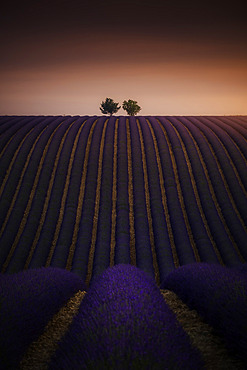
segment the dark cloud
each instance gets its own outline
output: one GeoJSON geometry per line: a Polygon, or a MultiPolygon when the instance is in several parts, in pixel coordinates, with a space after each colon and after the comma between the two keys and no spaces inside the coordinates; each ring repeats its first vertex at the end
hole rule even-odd
{"type": "Polygon", "coordinates": [[[206,49],[210,58],[214,52],[217,58],[219,53],[226,57],[233,53],[238,57],[246,54],[247,25],[244,9],[244,2],[238,0],[233,3],[223,2],[219,0],[198,1],[170,0],[104,0],[45,0],[41,1],[23,0],[23,1],[6,1],[0,12],[0,38],[2,53],[0,64],[10,66],[18,62],[30,64],[43,60],[43,63],[56,62],[56,59],[62,58],[64,62],[72,57],[82,58],[86,54],[88,59],[100,50],[103,61],[107,58],[117,59],[118,55],[110,56],[110,50],[118,52],[121,47],[125,53],[131,52],[135,58],[146,53],[146,58],[153,58],[152,53],[163,55],[169,42],[176,44],[179,52],[188,53],[195,50],[197,45],[197,55],[203,55],[204,59],[206,49]],[[160,50],[153,50],[153,44],[159,45],[160,50]],[[193,44],[192,48],[187,45],[193,44]],[[207,46],[211,44],[211,49],[207,46]]]}
{"type": "Polygon", "coordinates": [[[45,33],[66,33],[74,30],[88,32],[97,30],[102,32],[111,30],[112,32],[129,34],[143,32],[150,34],[162,33],[164,35],[168,33],[197,35],[204,34],[212,35],[216,33],[222,35],[229,30],[232,36],[246,34],[245,3],[238,0],[232,3],[217,0],[199,1],[170,0],[166,1],[154,0],[150,1],[144,0],[86,0],[82,1],[76,0],[51,0],[37,1],[25,0],[16,2],[6,2],[1,10],[1,23],[3,28],[9,32],[17,32],[34,30],[45,33]]]}

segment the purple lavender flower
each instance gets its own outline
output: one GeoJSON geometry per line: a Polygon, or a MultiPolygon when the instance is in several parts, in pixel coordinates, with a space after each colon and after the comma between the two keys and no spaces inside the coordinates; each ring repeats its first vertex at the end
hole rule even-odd
{"type": "Polygon", "coordinates": [[[0,274],[0,341],[1,365],[5,369],[16,369],[22,356],[32,341],[36,340],[42,333],[47,323],[67,301],[73,294],[79,290],[85,290],[85,286],[82,280],[76,275],[63,269],[53,268],[41,268],[8,275],[0,274]]]}
{"type": "Polygon", "coordinates": [[[80,307],[79,313],[75,318],[69,330],[60,345],[50,364],[51,369],[83,368],[90,369],[190,369],[204,368],[199,352],[191,346],[188,335],[182,329],[175,316],[166,304],[154,280],[141,270],[131,265],[116,265],[115,267],[107,269],[103,274],[94,280],[80,307]]]}
{"type": "Polygon", "coordinates": [[[215,328],[216,332],[223,338],[230,353],[234,353],[241,359],[245,361],[247,350],[247,282],[246,265],[240,265],[239,268],[227,268],[219,265],[202,263],[198,263],[180,267],[169,274],[161,286],[162,288],[171,290],[177,294],[191,309],[195,309],[205,320],[208,323],[215,328]]]}

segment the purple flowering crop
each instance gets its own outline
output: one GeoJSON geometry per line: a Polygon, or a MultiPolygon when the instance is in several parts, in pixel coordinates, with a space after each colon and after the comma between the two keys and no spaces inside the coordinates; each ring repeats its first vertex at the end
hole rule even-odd
{"type": "Polygon", "coordinates": [[[130,263],[155,276],[157,285],[171,271],[180,265],[197,262],[218,263],[236,267],[247,260],[246,240],[247,208],[246,204],[247,172],[245,157],[246,152],[245,145],[246,117],[128,117],[84,116],[59,116],[17,117],[1,117],[0,158],[0,264],[2,272],[13,273],[24,269],[53,266],[67,269],[76,273],[89,283],[109,266],[120,263],[130,263]]]}
{"type": "Polygon", "coordinates": [[[237,268],[228,268],[213,264],[200,263],[183,266],[174,271],[169,274],[161,286],[164,289],[171,290],[177,294],[183,302],[187,304],[191,309],[195,309],[203,318],[205,321],[215,328],[216,333],[220,335],[224,340],[229,351],[237,354],[239,358],[245,361],[247,349],[247,317],[246,313],[247,307],[247,271],[246,264],[237,268]]]}
{"type": "Polygon", "coordinates": [[[0,274],[0,351],[1,355],[0,369],[17,369],[21,357],[31,342],[37,339],[42,333],[46,324],[53,316],[67,301],[73,294],[79,290],[85,290],[85,286],[82,280],[76,275],[65,270],[56,268],[43,268],[39,269],[32,269],[19,273],[8,275],[0,274]]]}
{"type": "Polygon", "coordinates": [[[50,364],[50,369],[65,369],[69,368],[94,369],[190,369],[204,368],[199,351],[191,346],[189,338],[181,327],[172,311],[170,310],[151,276],[131,265],[117,265],[112,268],[107,269],[104,273],[95,279],[81,304],[79,312],[61,343],[50,364]]]}

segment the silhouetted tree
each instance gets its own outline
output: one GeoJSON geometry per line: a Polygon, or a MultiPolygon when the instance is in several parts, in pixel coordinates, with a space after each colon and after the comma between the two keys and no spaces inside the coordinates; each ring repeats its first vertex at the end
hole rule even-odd
{"type": "Polygon", "coordinates": [[[135,115],[141,110],[141,108],[137,103],[137,102],[130,99],[127,101],[125,100],[122,105],[122,107],[126,112],[127,110],[128,115],[134,116],[135,115]]]}
{"type": "Polygon", "coordinates": [[[104,102],[103,100],[100,107],[101,112],[104,114],[108,114],[112,115],[112,114],[117,112],[117,111],[122,107],[117,105],[120,103],[116,103],[110,98],[106,98],[104,102]]]}

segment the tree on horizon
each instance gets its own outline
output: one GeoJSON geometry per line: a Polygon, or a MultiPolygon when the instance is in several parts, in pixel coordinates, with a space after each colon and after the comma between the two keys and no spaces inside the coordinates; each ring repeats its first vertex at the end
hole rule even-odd
{"type": "Polygon", "coordinates": [[[114,100],[110,98],[106,98],[104,102],[103,100],[100,107],[101,112],[104,114],[110,114],[112,117],[112,114],[117,112],[121,107],[122,106],[118,106],[119,103],[114,102],[114,100]]]}
{"type": "Polygon", "coordinates": [[[138,102],[130,99],[127,102],[125,99],[122,105],[123,108],[126,112],[127,110],[128,115],[133,116],[135,116],[141,109],[141,107],[136,103],[138,102]]]}

